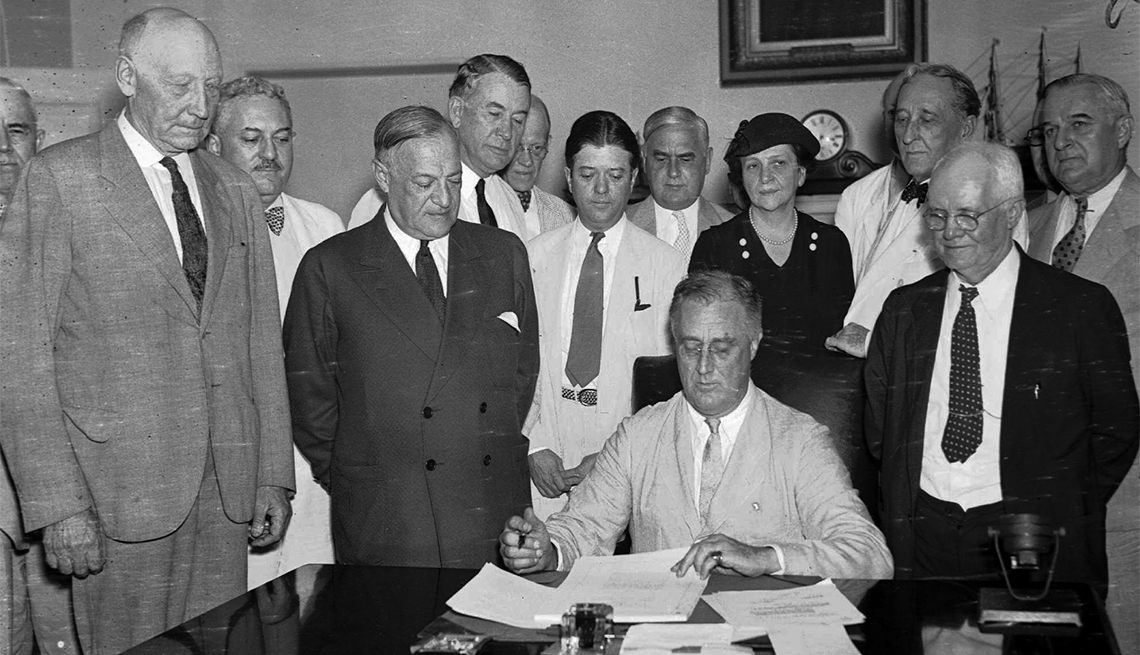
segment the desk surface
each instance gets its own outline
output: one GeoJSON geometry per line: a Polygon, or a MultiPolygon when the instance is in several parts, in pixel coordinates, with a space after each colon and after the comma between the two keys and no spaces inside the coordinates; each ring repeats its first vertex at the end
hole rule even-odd
{"type": "MultiPolygon", "coordinates": [[[[457,625],[476,628],[492,626],[452,614],[444,603],[477,572],[469,570],[309,565],[264,585],[129,651],[130,655],[155,654],[299,655],[345,653],[409,653],[409,648],[428,627],[432,633],[457,625]]],[[[864,624],[847,629],[862,654],[949,653],[986,653],[1014,655],[1118,653],[1100,600],[1088,585],[1066,585],[1079,593],[1083,625],[1075,635],[983,634],[976,628],[978,582],[951,581],[836,581],[837,586],[868,617],[864,624]]],[[[488,654],[515,653],[537,655],[556,637],[499,626],[502,638],[481,652],[488,654]]],[[[741,589],[779,589],[796,583],[766,577],[753,580],[713,575],[705,592],[741,589]]],[[[694,622],[721,622],[720,617],[702,601],[689,619],[694,622]]],[[[561,578],[555,573],[535,577],[538,582],[557,583],[561,578]]]]}

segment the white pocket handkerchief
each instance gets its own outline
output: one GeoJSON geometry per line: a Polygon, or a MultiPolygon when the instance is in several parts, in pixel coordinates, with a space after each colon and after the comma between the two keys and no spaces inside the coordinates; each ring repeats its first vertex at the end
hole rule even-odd
{"type": "Polygon", "coordinates": [[[510,326],[517,332],[519,332],[518,318],[514,311],[508,311],[499,315],[497,318],[510,326]]]}

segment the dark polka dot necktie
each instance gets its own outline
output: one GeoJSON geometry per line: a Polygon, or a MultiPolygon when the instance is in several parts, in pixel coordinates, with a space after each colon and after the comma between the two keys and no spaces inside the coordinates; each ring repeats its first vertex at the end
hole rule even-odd
{"type": "Polygon", "coordinates": [[[531,189],[526,191],[520,191],[516,192],[520,200],[521,205],[524,211],[524,212],[528,211],[532,198],[532,193],[531,189]]]}
{"type": "Polygon", "coordinates": [[[274,235],[280,236],[284,225],[284,212],[283,207],[271,207],[265,210],[265,216],[268,226],[274,235]]]}
{"type": "Polygon", "coordinates": [[[1054,248],[1052,254],[1052,266],[1067,272],[1072,272],[1082,252],[1086,237],[1085,219],[1088,210],[1086,198],[1075,198],[1076,208],[1076,216],[1073,226],[1062,238],[1054,248]]]}
{"type": "Polygon", "coordinates": [[[978,295],[977,288],[960,285],[961,304],[952,329],[951,342],[951,360],[949,394],[949,415],[945,428],[942,443],[942,449],[949,463],[964,462],[976,451],[982,440],[983,418],[982,387],[980,377],[980,360],[976,317],[972,302],[978,295]]]}

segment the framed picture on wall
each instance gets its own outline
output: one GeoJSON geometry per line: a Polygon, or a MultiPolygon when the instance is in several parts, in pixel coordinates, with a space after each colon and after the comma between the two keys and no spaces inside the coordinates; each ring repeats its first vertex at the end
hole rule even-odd
{"type": "Polygon", "coordinates": [[[925,0],[720,0],[720,70],[722,85],[776,83],[861,78],[883,78],[893,76],[909,64],[924,61],[926,56],[926,29],[925,0]]]}

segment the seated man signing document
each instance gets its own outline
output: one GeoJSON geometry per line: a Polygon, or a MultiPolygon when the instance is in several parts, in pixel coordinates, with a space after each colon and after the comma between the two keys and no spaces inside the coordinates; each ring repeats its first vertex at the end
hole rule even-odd
{"type": "Polygon", "coordinates": [[[692,273],[676,287],[668,315],[684,390],[668,401],[649,407],[622,422],[603,447],[593,468],[562,510],[543,523],[527,508],[523,517],[511,516],[500,536],[500,550],[507,568],[518,573],[570,568],[579,556],[607,554],[628,525],[634,553],[689,546],[687,554],[672,567],[679,577],[691,567],[704,579],[713,571],[750,576],[778,573],[856,578],[890,578],[893,562],[881,531],[872,523],[824,427],[809,416],[782,405],[750,382],[750,365],[761,339],[760,303],[749,282],[722,271],[692,273]]]}

